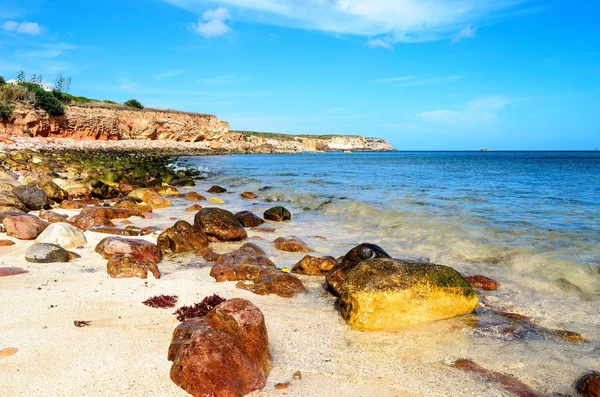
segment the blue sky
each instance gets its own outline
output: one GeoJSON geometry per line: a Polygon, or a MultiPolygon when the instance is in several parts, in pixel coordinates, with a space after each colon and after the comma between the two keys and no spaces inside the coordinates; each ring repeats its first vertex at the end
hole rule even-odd
{"type": "Polygon", "coordinates": [[[519,0],[109,0],[99,1],[1,0],[0,5],[0,75],[13,79],[19,70],[43,75],[46,81],[53,82],[57,73],[72,77],[72,94],[121,102],[134,97],[147,106],[215,114],[237,129],[303,134],[356,134],[386,138],[399,150],[528,149],[594,149],[600,146],[600,3],[593,0],[519,0]]]}

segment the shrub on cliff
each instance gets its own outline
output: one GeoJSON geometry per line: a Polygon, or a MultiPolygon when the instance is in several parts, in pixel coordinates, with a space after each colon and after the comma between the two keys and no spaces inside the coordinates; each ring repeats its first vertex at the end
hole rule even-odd
{"type": "Polygon", "coordinates": [[[64,115],[64,108],[62,104],[51,92],[47,92],[43,89],[38,84],[34,83],[23,82],[18,85],[26,88],[29,91],[35,94],[35,100],[34,104],[35,108],[40,108],[44,110],[51,116],[60,116],[64,115]]]}
{"type": "Polygon", "coordinates": [[[12,103],[4,102],[0,102],[0,120],[4,120],[10,118],[12,115],[13,110],[14,106],[12,103]]]}
{"type": "Polygon", "coordinates": [[[6,84],[4,85],[0,85],[0,102],[13,102],[17,101],[34,102],[35,96],[26,88],[21,86],[17,86],[10,84],[6,84]]]}
{"type": "Polygon", "coordinates": [[[137,109],[143,109],[144,107],[140,102],[135,99],[131,99],[125,102],[124,103],[125,106],[130,107],[137,109]]]}
{"type": "Polygon", "coordinates": [[[6,82],[3,76],[0,76],[0,86],[5,85],[6,83],[6,82]]]}

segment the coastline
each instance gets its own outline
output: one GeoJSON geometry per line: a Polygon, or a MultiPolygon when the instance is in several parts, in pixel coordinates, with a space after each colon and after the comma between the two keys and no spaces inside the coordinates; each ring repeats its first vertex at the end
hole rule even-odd
{"type": "MultiPolygon", "coordinates": [[[[324,291],[322,278],[300,277],[309,291],[291,299],[257,295],[236,288],[234,282],[216,283],[208,274],[210,266],[195,255],[177,255],[164,259],[159,266],[164,275],[160,280],[112,279],[106,275],[106,263],[94,250],[96,243],[108,235],[86,231],[88,242],[83,249],[74,249],[82,258],[63,264],[29,264],[22,259],[31,242],[15,240],[15,246],[1,249],[3,266],[15,266],[25,268],[29,273],[0,279],[0,303],[11,320],[2,325],[3,345],[19,348],[16,355],[0,360],[0,371],[9,374],[0,384],[17,395],[33,395],[48,391],[48,384],[54,386],[49,395],[188,395],[169,380],[168,373],[170,364],[165,357],[173,329],[177,324],[171,310],[147,308],[140,303],[153,295],[174,294],[180,297],[179,305],[196,303],[206,296],[217,293],[227,298],[242,297],[255,303],[265,314],[274,366],[265,389],[252,394],[259,396],[277,396],[282,394],[273,385],[289,380],[295,371],[301,370],[303,380],[285,390],[286,395],[299,396],[309,395],[346,396],[396,395],[401,396],[442,395],[449,389],[456,395],[484,394],[494,396],[507,395],[500,387],[484,383],[480,378],[450,368],[451,361],[466,357],[499,371],[516,375],[524,382],[546,392],[569,392],[567,379],[576,379],[580,374],[577,368],[563,368],[559,389],[543,389],[548,377],[537,367],[525,371],[509,358],[516,347],[507,345],[503,363],[487,356],[485,343],[470,336],[471,315],[412,328],[398,334],[366,333],[349,329],[334,308],[335,299],[324,291]],[[76,328],[72,321],[91,321],[91,327],[76,328]]],[[[290,267],[304,255],[299,253],[283,253],[274,249],[271,242],[277,236],[298,235],[320,255],[340,256],[362,241],[344,239],[342,235],[351,225],[333,234],[329,220],[316,221],[307,217],[299,205],[291,205],[294,220],[290,223],[268,224],[277,229],[275,234],[248,230],[249,240],[261,246],[279,267],[290,267]]],[[[232,211],[245,210],[261,213],[272,204],[262,199],[242,201],[235,185],[224,185],[231,192],[220,196],[205,193],[215,180],[199,180],[194,188],[180,188],[181,192],[195,191],[208,197],[225,198],[225,204],[200,204],[225,208],[232,211]]],[[[183,210],[192,203],[177,197],[172,208],[156,210],[157,219],[130,218],[136,226],[169,227],[178,219],[192,221],[194,215],[183,210]]],[[[214,243],[210,245],[218,254],[237,249],[242,243],[214,243]]],[[[157,231],[149,235],[136,238],[156,243],[157,231]]],[[[587,346],[569,345],[570,351],[584,351],[587,346]]],[[[501,276],[499,270],[485,269],[492,277],[501,276]]],[[[74,210],[54,210],[71,216],[79,212],[74,210]]],[[[506,292],[519,287],[505,281],[506,292]]],[[[457,269],[464,272],[473,271],[465,264],[457,269]]],[[[545,353],[541,352],[531,360],[538,360],[545,353]]],[[[492,296],[496,300],[507,292],[492,296]]],[[[557,353],[569,351],[561,346],[557,353]]],[[[114,221],[123,228],[126,222],[114,221]]]]}

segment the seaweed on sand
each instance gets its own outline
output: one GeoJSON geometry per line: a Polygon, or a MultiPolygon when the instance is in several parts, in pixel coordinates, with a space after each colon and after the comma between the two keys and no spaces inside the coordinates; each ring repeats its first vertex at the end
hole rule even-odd
{"type": "Polygon", "coordinates": [[[184,306],[178,309],[174,314],[176,314],[178,320],[182,322],[190,318],[206,316],[205,315],[212,309],[219,304],[227,300],[215,294],[211,295],[213,296],[208,296],[203,299],[201,303],[197,303],[193,305],[189,306],[184,306]]]}

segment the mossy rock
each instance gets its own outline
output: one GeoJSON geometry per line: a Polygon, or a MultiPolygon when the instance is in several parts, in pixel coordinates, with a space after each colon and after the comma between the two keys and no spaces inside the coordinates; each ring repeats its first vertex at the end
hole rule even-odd
{"type": "Polygon", "coordinates": [[[396,331],[409,326],[453,317],[473,312],[478,303],[478,297],[467,281],[454,269],[446,266],[384,258],[377,258],[361,262],[347,274],[346,280],[342,286],[339,309],[341,315],[351,327],[362,330],[373,331],[396,331]]]}
{"type": "Polygon", "coordinates": [[[113,171],[107,171],[105,172],[97,179],[106,185],[113,187],[117,187],[121,178],[121,177],[117,172],[113,171]]]}

